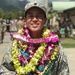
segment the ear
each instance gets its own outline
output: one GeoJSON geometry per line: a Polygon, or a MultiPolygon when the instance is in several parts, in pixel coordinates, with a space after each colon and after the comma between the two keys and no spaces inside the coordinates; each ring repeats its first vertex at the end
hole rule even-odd
{"type": "Polygon", "coordinates": [[[24,18],[24,25],[26,28],[26,18],[24,18]]]}
{"type": "Polygon", "coordinates": [[[24,21],[25,23],[26,19],[24,16],[24,21]]]}

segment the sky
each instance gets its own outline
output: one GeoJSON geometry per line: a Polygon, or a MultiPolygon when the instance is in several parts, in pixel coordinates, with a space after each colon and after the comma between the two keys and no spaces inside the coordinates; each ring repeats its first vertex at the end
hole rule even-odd
{"type": "Polygon", "coordinates": [[[27,1],[34,2],[42,2],[46,0],[29,0],[27,1]]]}
{"type": "MultiPolygon", "coordinates": [[[[75,0],[48,0],[49,2],[56,1],[75,1],[75,0]]],[[[28,0],[28,1],[33,2],[35,1],[40,2],[41,1],[41,2],[46,0],[28,0]]],[[[22,1],[24,0],[20,0],[18,1],[22,1]]]]}
{"type": "MultiPolygon", "coordinates": [[[[45,2],[46,0],[27,0],[30,2],[36,2],[34,1],[39,2],[45,2]]],[[[51,2],[56,1],[75,1],[75,0],[47,0],[47,1],[51,2]]],[[[25,1],[23,0],[18,0],[21,1],[25,1]]]]}
{"type": "MultiPolygon", "coordinates": [[[[28,0],[28,1],[33,2],[35,1],[40,2],[41,1],[41,2],[46,0],[28,0]]],[[[47,0],[50,1],[71,1],[69,0],[47,0]]]]}

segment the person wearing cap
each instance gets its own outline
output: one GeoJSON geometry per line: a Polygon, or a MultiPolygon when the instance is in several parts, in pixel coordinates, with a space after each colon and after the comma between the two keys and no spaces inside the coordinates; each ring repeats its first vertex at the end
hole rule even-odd
{"type": "Polygon", "coordinates": [[[22,28],[16,33],[11,33],[13,40],[11,47],[10,47],[5,56],[0,67],[0,75],[69,75],[69,69],[66,56],[63,51],[61,45],[60,45],[58,36],[53,32],[48,29],[46,25],[47,18],[46,11],[47,11],[44,5],[37,3],[28,3],[25,7],[25,26],[22,27],[24,28],[22,28]]]}
{"type": "Polygon", "coordinates": [[[22,28],[24,24],[23,19],[22,17],[19,17],[19,19],[16,24],[17,31],[21,28],[22,28]]]}

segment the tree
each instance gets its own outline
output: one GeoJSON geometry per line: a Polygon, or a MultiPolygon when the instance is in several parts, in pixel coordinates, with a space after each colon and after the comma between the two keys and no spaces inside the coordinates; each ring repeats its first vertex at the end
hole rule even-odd
{"type": "Polygon", "coordinates": [[[0,18],[3,18],[3,11],[0,7],[0,18]]]}
{"type": "Polygon", "coordinates": [[[14,9],[10,11],[9,11],[4,14],[4,18],[7,19],[17,19],[24,13],[20,12],[18,11],[20,10],[14,9]]]}
{"type": "Polygon", "coordinates": [[[11,10],[12,14],[13,12],[13,17],[11,18],[18,18],[20,14],[19,15],[19,10],[15,9],[11,10]]]}
{"type": "Polygon", "coordinates": [[[11,12],[7,12],[5,13],[3,18],[8,19],[12,19],[13,13],[11,12]]]}

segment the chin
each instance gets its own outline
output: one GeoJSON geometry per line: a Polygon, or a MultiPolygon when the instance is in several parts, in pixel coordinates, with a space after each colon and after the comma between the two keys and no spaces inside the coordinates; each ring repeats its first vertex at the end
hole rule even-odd
{"type": "Polygon", "coordinates": [[[34,32],[39,32],[41,30],[37,29],[35,29],[30,31],[34,32]]]}
{"type": "Polygon", "coordinates": [[[41,29],[38,28],[30,28],[31,31],[37,31],[41,29]]]}

